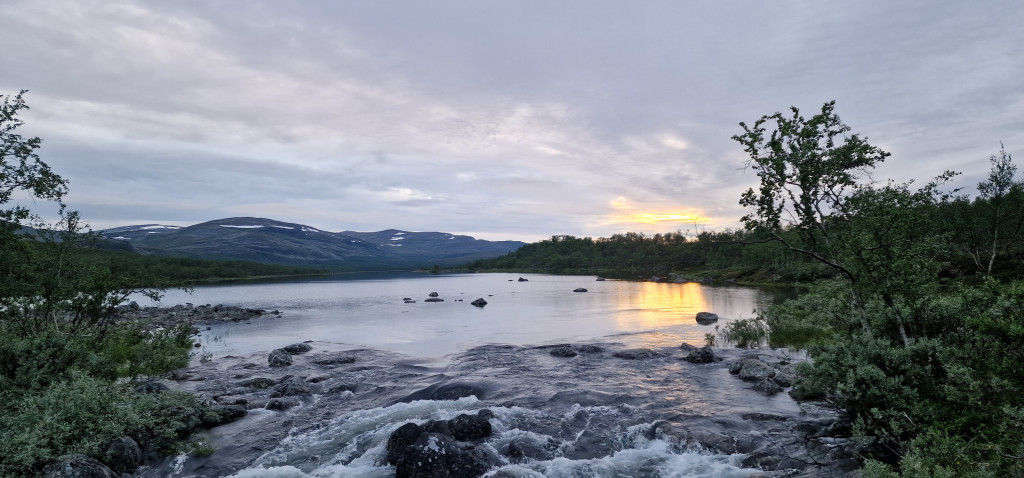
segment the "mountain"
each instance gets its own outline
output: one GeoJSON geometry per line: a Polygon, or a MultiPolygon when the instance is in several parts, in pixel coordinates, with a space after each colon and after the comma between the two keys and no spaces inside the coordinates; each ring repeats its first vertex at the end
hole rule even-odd
{"type": "Polygon", "coordinates": [[[260,218],[240,217],[212,221],[185,227],[151,224],[111,228],[99,232],[106,240],[127,242],[136,251],[143,254],[203,259],[238,260],[349,271],[364,270],[396,270],[422,267],[459,265],[478,259],[498,256],[515,250],[525,244],[518,241],[489,241],[439,232],[414,232],[391,229],[377,232],[330,232],[303,225],[260,218]]]}

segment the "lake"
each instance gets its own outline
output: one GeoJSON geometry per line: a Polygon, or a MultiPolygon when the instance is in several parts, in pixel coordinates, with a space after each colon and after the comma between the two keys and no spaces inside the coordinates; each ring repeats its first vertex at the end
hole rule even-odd
{"type": "Polygon", "coordinates": [[[199,338],[204,351],[216,356],[269,350],[295,342],[314,340],[329,349],[368,347],[434,360],[486,344],[537,345],[568,342],[615,341],[631,346],[658,346],[705,343],[705,334],[715,332],[716,325],[704,326],[695,323],[695,314],[704,310],[719,314],[718,328],[736,319],[753,317],[755,310],[773,302],[784,291],[738,286],[709,286],[696,283],[641,282],[612,280],[597,281],[595,276],[490,273],[474,274],[364,274],[328,276],[283,282],[199,286],[190,293],[174,290],[168,292],[160,304],[222,304],[282,311],[281,319],[265,318],[246,324],[215,324],[199,338]],[[444,302],[423,302],[434,291],[444,302]],[[489,303],[482,308],[469,303],[481,297],[489,303]],[[404,298],[414,299],[416,303],[405,303],[404,298]],[[589,292],[572,292],[581,287],[589,292]]]}

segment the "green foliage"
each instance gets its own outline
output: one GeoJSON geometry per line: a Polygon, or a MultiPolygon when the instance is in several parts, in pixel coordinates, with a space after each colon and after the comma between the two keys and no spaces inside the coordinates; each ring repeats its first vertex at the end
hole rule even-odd
{"type": "Polygon", "coordinates": [[[9,409],[0,416],[0,475],[9,477],[32,476],[49,461],[63,454],[80,453],[99,457],[102,443],[121,436],[131,436],[144,445],[156,448],[165,447],[200,424],[203,415],[211,412],[192,395],[178,392],[165,392],[154,394],[141,394],[124,385],[113,385],[108,381],[90,377],[82,373],[73,373],[64,381],[54,384],[41,393],[22,396],[1,395],[9,409]]]}
{"type": "Polygon", "coordinates": [[[192,329],[186,326],[155,332],[141,324],[115,323],[113,310],[134,292],[157,296],[157,291],[137,289],[143,283],[95,260],[96,237],[87,233],[77,213],[67,211],[61,202],[68,185],[36,155],[42,140],[22,137],[15,132],[22,124],[16,114],[27,108],[20,94],[13,98],[5,96],[0,107],[0,399],[8,406],[0,418],[0,476],[34,476],[51,458],[74,452],[97,456],[101,442],[128,434],[152,448],[163,448],[200,424],[209,410],[190,395],[170,392],[150,395],[136,393],[125,384],[115,384],[118,378],[161,373],[186,365],[191,348],[192,329]],[[17,196],[56,203],[62,220],[54,225],[45,224],[25,207],[10,202],[17,196]]]}

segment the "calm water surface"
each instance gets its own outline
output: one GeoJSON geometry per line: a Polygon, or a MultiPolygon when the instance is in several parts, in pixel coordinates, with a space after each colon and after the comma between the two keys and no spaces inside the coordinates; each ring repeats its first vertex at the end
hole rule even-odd
{"type": "Polygon", "coordinates": [[[200,337],[204,351],[219,356],[268,350],[295,342],[310,340],[319,342],[322,349],[374,348],[424,358],[439,358],[486,344],[539,345],[565,342],[614,341],[633,346],[666,346],[686,342],[703,345],[706,333],[715,332],[715,326],[696,325],[694,315],[703,310],[719,314],[719,327],[737,319],[749,317],[776,298],[777,292],[756,288],[733,286],[707,286],[696,283],[663,283],[608,280],[598,282],[594,276],[489,273],[485,274],[361,274],[323,277],[299,281],[197,287],[191,294],[170,290],[160,305],[193,304],[222,304],[282,311],[282,318],[257,318],[250,323],[214,324],[200,337]],[[422,301],[435,291],[445,302],[431,303],[422,301]],[[476,298],[483,298],[489,303],[482,308],[469,305],[476,298]],[[589,290],[585,293],[573,293],[578,286],[589,290]],[[403,303],[406,297],[417,302],[403,303]]]}

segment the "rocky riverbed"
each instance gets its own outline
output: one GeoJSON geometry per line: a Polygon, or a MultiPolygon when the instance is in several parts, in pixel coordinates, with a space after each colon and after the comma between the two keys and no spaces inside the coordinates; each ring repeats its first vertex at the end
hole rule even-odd
{"type": "Polygon", "coordinates": [[[784,351],[753,351],[684,347],[629,349],[615,343],[566,344],[537,347],[497,345],[477,347],[451,357],[445,364],[423,364],[415,358],[372,349],[333,350],[329,344],[313,341],[284,345],[272,352],[221,358],[171,373],[163,382],[171,388],[195,392],[216,405],[246,412],[240,420],[205,431],[203,436],[216,450],[208,456],[182,455],[146,465],[133,475],[140,477],[238,476],[311,477],[346,476],[387,477],[481,476],[516,477],[638,476],[647,477],[774,477],[857,476],[847,429],[832,413],[810,404],[797,404],[784,393],[795,373],[793,364],[802,359],[784,351]]]}

